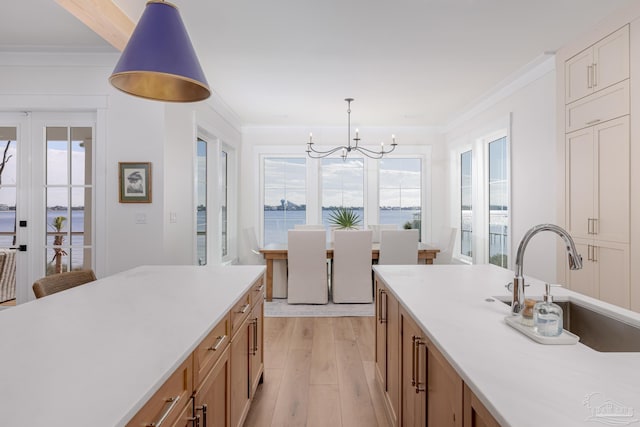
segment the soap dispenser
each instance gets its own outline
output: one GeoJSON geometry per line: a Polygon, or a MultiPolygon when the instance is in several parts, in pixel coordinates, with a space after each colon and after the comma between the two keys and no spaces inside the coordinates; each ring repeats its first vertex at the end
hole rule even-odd
{"type": "Polygon", "coordinates": [[[551,294],[551,286],[561,286],[559,285],[555,285],[545,284],[545,291],[544,300],[535,304],[533,312],[534,318],[534,325],[536,332],[543,336],[552,337],[561,335],[563,331],[563,313],[562,308],[553,302],[553,298],[551,294]]]}

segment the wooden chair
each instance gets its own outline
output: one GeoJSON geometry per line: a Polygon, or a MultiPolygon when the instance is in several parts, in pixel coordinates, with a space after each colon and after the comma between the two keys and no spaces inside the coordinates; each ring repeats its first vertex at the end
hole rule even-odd
{"type": "Polygon", "coordinates": [[[381,230],[380,248],[379,257],[379,264],[409,265],[418,263],[418,251],[419,229],[409,229],[407,230],[381,230]]]}
{"type": "Polygon", "coordinates": [[[40,298],[68,289],[90,282],[97,280],[93,270],[89,269],[84,270],[78,270],[51,275],[42,278],[35,281],[32,287],[36,298],[40,298]]]}
{"type": "Polygon", "coordinates": [[[371,266],[372,230],[350,230],[346,231],[336,230],[333,257],[332,288],[333,303],[373,303],[373,290],[371,276],[371,266]]]}

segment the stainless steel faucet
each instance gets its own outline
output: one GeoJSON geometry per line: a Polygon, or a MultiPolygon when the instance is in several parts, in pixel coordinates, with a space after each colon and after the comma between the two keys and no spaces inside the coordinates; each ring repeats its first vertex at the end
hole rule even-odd
{"type": "Polygon", "coordinates": [[[568,261],[570,270],[577,270],[582,268],[582,257],[577,251],[573,240],[566,230],[556,225],[552,224],[540,224],[529,229],[525,234],[520,242],[517,253],[515,262],[516,266],[515,276],[513,282],[513,297],[511,307],[511,312],[513,316],[519,314],[523,307],[524,301],[523,259],[526,247],[530,239],[539,232],[546,231],[551,231],[557,234],[564,240],[568,254],[568,261]]]}

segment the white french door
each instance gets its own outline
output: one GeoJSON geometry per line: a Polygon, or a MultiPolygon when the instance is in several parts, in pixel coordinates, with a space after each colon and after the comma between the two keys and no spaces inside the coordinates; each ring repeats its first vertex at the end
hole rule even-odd
{"type": "Polygon", "coordinates": [[[20,304],[34,298],[31,288],[33,281],[45,275],[82,268],[93,268],[95,259],[94,248],[94,167],[95,113],[50,113],[38,112],[0,115],[0,206],[0,262],[3,266],[0,276],[0,284],[4,284],[3,279],[14,281],[16,303],[20,304]]]}

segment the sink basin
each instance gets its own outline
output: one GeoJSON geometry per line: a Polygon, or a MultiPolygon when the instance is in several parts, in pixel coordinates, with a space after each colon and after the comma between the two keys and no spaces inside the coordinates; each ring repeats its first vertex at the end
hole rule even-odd
{"type": "MultiPolygon", "coordinates": [[[[553,301],[563,309],[563,325],[565,329],[579,336],[581,343],[599,352],[640,352],[640,326],[636,326],[606,315],[572,301],[553,301]]],[[[501,302],[510,305],[511,301],[497,298],[501,302]]]]}

